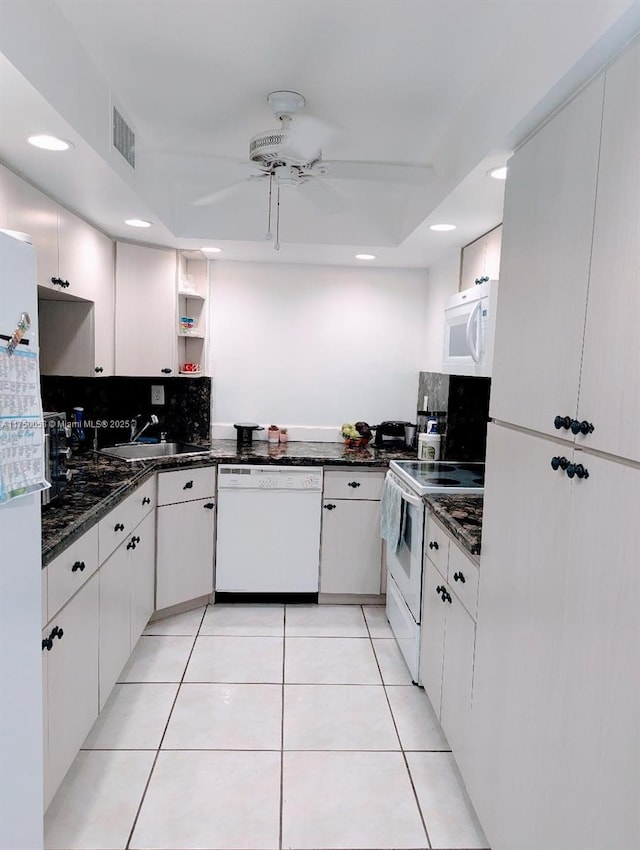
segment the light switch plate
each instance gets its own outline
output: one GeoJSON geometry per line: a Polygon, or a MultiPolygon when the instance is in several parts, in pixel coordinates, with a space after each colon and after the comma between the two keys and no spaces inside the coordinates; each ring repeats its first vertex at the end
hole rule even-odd
{"type": "Polygon", "coordinates": [[[165,405],[165,394],[163,385],[151,385],[151,405],[165,405]]]}

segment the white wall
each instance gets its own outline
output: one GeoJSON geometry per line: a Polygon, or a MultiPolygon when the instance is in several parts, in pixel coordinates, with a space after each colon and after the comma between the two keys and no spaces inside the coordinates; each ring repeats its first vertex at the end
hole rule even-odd
{"type": "Polygon", "coordinates": [[[441,372],[442,366],[443,346],[444,342],[443,335],[444,330],[443,319],[444,304],[447,297],[457,292],[459,287],[460,253],[458,249],[450,257],[429,268],[428,277],[429,282],[426,301],[425,354],[421,371],[441,372]]]}
{"type": "Polygon", "coordinates": [[[424,363],[427,280],[427,271],[223,262],[211,262],[210,368],[213,379],[215,423],[252,422],[285,426],[328,426],[327,439],[340,439],[334,428],[344,421],[366,420],[373,425],[386,418],[415,421],[418,375],[424,363]]]}

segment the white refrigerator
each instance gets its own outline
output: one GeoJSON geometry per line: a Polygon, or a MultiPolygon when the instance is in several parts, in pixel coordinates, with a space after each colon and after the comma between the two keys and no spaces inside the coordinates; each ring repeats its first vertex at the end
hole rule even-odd
{"type": "MultiPolygon", "coordinates": [[[[4,501],[0,508],[0,850],[40,850],[43,846],[43,753],[41,632],[42,600],[40,493],[34,492],[4,501]]],[[[19,351],[36,350],[38,344],[36,265],[35,249],[29,244],[0,230],[0,347],[6,347],[17,327],[23,313],[29,313],[32,327],[22,336],[28,343],[18,345],[19,351]]],[[[0,427],[10,419],[12,388],[0,372],[0,427]]]]}

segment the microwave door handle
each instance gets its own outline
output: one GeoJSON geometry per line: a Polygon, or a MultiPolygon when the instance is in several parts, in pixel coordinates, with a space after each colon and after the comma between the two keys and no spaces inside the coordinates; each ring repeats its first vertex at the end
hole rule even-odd
{"type": "Polygon", "coordinates": [[[477,301],[468,317],[466,328],[466,339],[468,348],[472,358],[475,363],[478,363],[480,358],[480,353],[479,348],[480,340],[479,327],[476,335],[477,347],[474,344],[472,336],[472,329],[474,321],[478,317],[481,306],[481,301],[477,301]]]}

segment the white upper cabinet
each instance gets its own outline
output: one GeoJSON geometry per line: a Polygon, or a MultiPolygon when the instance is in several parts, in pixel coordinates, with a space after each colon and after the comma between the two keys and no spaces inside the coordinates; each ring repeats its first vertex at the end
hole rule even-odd
{"type": "Polygon", "coordinates": [[[52,289],[61,288],[55,286],[51,278],[58,278],[58,205],[31,185],[3,166],[0,166],[0,180],[2,184],[3,205],[5,209],[6,218],[0,227],[28,233],[36,250],[37,266],[37,285],[52,289]]]}
{"type": "Polygon", "coordinates": [[[554,429],[555,416],[576,418],[584,325],[588,285],[604,85],[604,75],[599,76],[536,134],[510,159],[505,198],[501,264],[501,287],[498,300],[490,417],[563,438],[574,439],[570,431],[554,429]]]}
{"type": "Polygon", "coordinates": [[[634,460],[640,460],[640,357],[638,353],[638,330],[640,326],[640,289],[638,282],[640,259],[640,41],[636,41],[607,71],[598,186],[578,418],[594,425],[593,433],[577,439],[587,447],[599,449],[634,460]]]}
{"type": "Polygon", "coordinates": [[[176,375],[177,370],[176,299],[176,254],[174,250],[154,248],[118,242],[116,246],[116,290],[115,333],[116,345],[115,370],[117,375],[148,376],[176,375]]]}
{"type": "Polygon", "coordinates": [[[486,277],[493,281],[499,279],[502,231],[502,225],[499,225],[462,249],[461,258],[460,289],[467,289],[475,285],[481,278],[486,277]]]}

